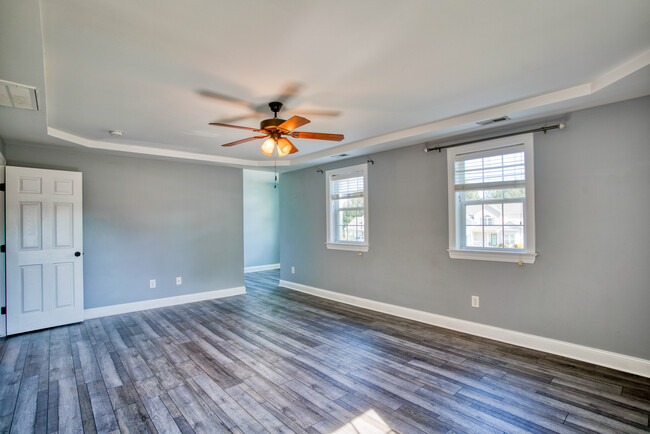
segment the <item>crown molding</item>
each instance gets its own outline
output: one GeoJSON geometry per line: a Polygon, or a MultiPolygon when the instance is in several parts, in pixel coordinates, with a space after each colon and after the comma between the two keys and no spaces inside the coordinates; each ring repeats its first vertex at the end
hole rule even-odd
{"type": "MultiPolygon", "coordinates": [[[[54,128],[47,125],[47,135],[70,142],[89,148],[121,152],[172,158],[177,159],[199,161],[224,165],[236,166],[255,167],[273,166],[273,161],[260,161],[219,156],[215,155],[182,151],[119,143],[111,143],[89,139],[54,128]]],[[[289,166],[290,160],[277,161],[277,166],[289,166]]]]}

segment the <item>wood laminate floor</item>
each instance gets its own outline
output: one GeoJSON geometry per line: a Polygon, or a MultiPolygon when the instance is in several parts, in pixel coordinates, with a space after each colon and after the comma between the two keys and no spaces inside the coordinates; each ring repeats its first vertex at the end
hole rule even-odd
{"type": "Polygon", "coordinates": [[[650,379],[368,311],[277,287],[278,271],[246,274],[247,295],[108,317],[0,340],[0,431],[5,432],[228,432],[411,432],[648,432],[650,379]]]}

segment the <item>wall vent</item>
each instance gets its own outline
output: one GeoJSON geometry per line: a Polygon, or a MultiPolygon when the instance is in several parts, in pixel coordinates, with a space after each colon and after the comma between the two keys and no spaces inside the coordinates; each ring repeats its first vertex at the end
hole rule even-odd
{"type": "Polygon", "coordinates": [[[7,81],[0,80],[0,105],[10,107],[35,111],[39,109],[36,88],[31,86],[24,85],[7,81]]]}
{"type": "Polygon", "coordinates": [[[512,119],[507,116],[504,116],[500,117],[476,122],[476,124],[481,125],[481,126],[510,120],[512,119]]]}

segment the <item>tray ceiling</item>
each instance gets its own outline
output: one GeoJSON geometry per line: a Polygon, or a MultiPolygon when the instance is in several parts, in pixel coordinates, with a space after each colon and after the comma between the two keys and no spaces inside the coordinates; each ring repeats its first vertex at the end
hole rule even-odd
{"type": "Polygon", "coordinates": [[[63,0],[54,2],[27,0],[23,2],[4,2],[0,78],[37,87],[44,107],[39,114],[10,112],[1,106],[0,133],[6,140],[74,144],[94,148],[246,166],[265,166],[271,161],[259,151],[261,140],[223,149],[219,144],[248,137],[248,132],[208,126],[209,122],[245,116],[235,124],[257,127],[262,119],[242,105],[201,95],[205,90],[263,106],[292,84],[299,90],[286,104],[292,109],[339,111],[339,116],[307,116],[312,122],[304,130],[346,134],[342,143],[295,139],[300,152],[283,158],[282,164],[300,166],[321,161],[341,152],[361,154],[487,129],[474,122],[507,114],[514,122],[552,117],[571,110],[650,94],[650,1],[569,1],[411,1],[407,3],[384,1],[271,2],[149,1],[128,2],[63,0]],[[114,128],[125,132],[117,139],[107,133],[114,128]]]}

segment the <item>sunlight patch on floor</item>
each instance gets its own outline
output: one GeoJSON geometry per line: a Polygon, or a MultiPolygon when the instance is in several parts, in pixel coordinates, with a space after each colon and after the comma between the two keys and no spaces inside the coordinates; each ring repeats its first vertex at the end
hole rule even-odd
{"type": "Polygon", "coordinates": [[[370,409],[365,412],[333,432],[336,434],[361,433],[395,433],[381,418],[373,409],[370,409]]]}

